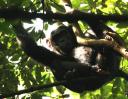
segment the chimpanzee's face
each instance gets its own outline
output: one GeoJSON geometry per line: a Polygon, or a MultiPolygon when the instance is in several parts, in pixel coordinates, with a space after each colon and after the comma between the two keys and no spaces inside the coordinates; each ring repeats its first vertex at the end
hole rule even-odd
{"type": "Polygon", "coordinates": [[[62,51],[67,53],[67,51],[69,51],[73,49],[74,47],[74,41],[71,35],[69,35],[71,34],[66,32],[68,31],[61,31],[63,32],[59,33],[52,38],[52,40],[55,44],[55,45],[59,47],[62,51]]]}

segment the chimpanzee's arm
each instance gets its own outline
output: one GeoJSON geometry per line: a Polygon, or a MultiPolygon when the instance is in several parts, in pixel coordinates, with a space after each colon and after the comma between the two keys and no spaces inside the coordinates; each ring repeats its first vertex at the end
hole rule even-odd
{"type": "Polygon", "coordinates": [[[53,61],[58,60],[65,59],[67,59],[50,51],[43,47],[37,45],[34,40],[30,37],[24,29],[21,24],[19,24],[14,26],[13,25],[18,41],[19,41],[19,45],[22,47],[26,54],[34,59],[39,62],[45,65],[52,65],[53,61]]]}
{"type": "Polygon", "coordinates": [[[122,38],[114,31],[109,27],[106,25],[100,20],[95,20],[91,19],[93,20],[86,20],[87,23],[95,33],[99,39],[104,39],[105,36],[108,35],[112,37],[119,45],[124,46],[125,46],[125,44],[122,38]]]}

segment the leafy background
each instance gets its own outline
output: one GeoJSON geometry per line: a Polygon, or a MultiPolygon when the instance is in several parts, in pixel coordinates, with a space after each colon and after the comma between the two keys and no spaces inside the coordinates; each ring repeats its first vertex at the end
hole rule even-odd
{"type": "MultiPolygon", "coordinates": [[[[20,90],[29,88],[32,86],[41,85],[51,83],[55,81],[55,80],[50,70],[46,67],[39,64],[24,54],[24,52],[18,46],[14,32],[11,27],[10,20],[6,20],[2,18],[0,20],[0,93],[7,93],[14,92],[20,90]]],[[[8,99],[42,99],[42,97],[52,99],[66,98],[69,99],[128,99],[128,84],[125,80],[120,78],[117,78],[95,91],[91,92],[85,91],[86,92],[80,94],[72,92],[69,90],[61,86],[59,87],[55,87],[43,90],[30,93],[23,94],[18,96],[7,98],[8,99]]],[[[71,0],[71,2],[73,6],[73,8],[81,10],[85,12],[99,14],[105,14],[103,15],[112,14],[128,14],[128,0],[71,0]]],[[[49,10],[60,12],[64,12],[64,8],[61,2],[61,0],[44,0],[44,6],[42,7],[41,1],[37,0],[0,0],[0,8],[14,7],[18,7],[27,11],[35,12],[33,11],[42,12],[44,7],[44,11],[49,10]]],[[[41,40],[42,37],[43,39],[45,33],[47,34],[51,29],[51,25],[49,25],[53,22],[44,22],[38,19],[27,21],[26,21],[24,25],[30,32],[31,30],[31,34],[39,43],[41,40]]],[[[128,42],[128,22],[118,23],[110,22],[106,23],[106,24],[119,33],[125,41],[127,44],[128,42]]],[[[122,58],[122,60],[120,64],[121,68],[126,72],[128,72],[128,65],[127,67],[128,61],[122,58]]],[[[87,24],[80,22],[79,23],[81,28],[83,32],[87,31],[90,29],[87,24]]]]}

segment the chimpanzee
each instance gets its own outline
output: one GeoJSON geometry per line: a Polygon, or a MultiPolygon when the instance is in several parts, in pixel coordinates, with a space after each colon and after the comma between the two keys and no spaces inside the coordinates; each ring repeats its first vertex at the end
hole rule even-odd
{"type": "MultiPolygon", "coordinates": [[[[119,54],[115,53],[115,51],[111,50],[113,49],[108,47],[102,46],[87,46],[87,45],[85,46],[77,43],[76,37],[73,31],[71,26],[67,27],[63,25],[59,26],[56,30],[52,31],[50,40],[49,41],[52,46],[53,52],[55,52],[61,55],[71,56],[71,57],[75,58],[75,59],[78,63],[82,63],[87,64],[92,66],[90,67],[95,67],[96,69],[96,66],[98,71],[98,68],[102,68],[103,70],[110,71],[110,69],[112,69],[113,70],[112,68],[117,65],[110,66],[112,67],[110,68],[109,67],[108,65],[108,69],[106,66],[104,67],[105,64],[101,64],[104,62],[106,62],[109,60],[107,58],[107,61],[105,59],[110,55],[106,54],[107,53],[112,52],[114,53],[110,54],[111,55],[109,59],[111,58],[111,56],[116,54],[116,58],[114,57],[113,59],[116,59],[116,62],[115,60],[113,62],[114,64],[121,61],[119,60],[118,62],[117,60],[120,57],[119,54]],[[106,52],[104,52],[102,51],[106,50],[106,52]]],[[[89,38],[98,39],[98,36],[94,35],[92,35],[88,33],[87,36],[85,34],[85,38],[89,38]]]]}
{"type": "MultiPolygon", "coordinates": [[[[77,43],[76,37],[72,29],[72,26],[68,26],[60,25],[57,29],[51,32],[51,34],[50,41],[54,43],[51,43],[51,44],[53,47],[55,51],[56,52],[62,55],[71,56],[75,58],[77,62],[81,63],[85,63],[93,65],[93,63],[90,63],[93,61],[94,62],[96,58],[95,56],[97,56],[96,53],[97,55],[96,47],[90,46],[85,46],[77,43]]],[[[96,38],[95,36],[88,34],[88,37],[84,36],[87,38],[96,38]]]]}
{"type": "MultiPolygon", "coordinates": [[[[71,28],[71,27],[62,26],[52,33],[50,40],[52,46],[55,51],[50,51],[44,47],[38,46],[32,38],[27,33],[20,24],[14,26],[15,31],[18,39],[20,41],[20,45],[26,53],[26,54],[34,59],[39,62],[47,66],[49,66],[53,73],[57,81],[61,81],[65,80],[68,82],[63,84],[65,87],[75,92],[82,92],[86,90],[90,90],[89,91],[98,89],[99,88],[106,83],[110,81],[116,77],[122,77],[126,78],[127,76],[125,73],[120,70],[119,69],[120,55],[119,55],[110,48],[102,47],[98,48],[87,46],[81,46],[77,43],[76,38],[71,28]],[[74,55],[72,54],[76,51],[73,50],[79,47],[84,47],[81,49],[85,48],[85,57],[82,58],[88,58],[84,60],[86,61],[81,61],[81,56],[80,60],[74,55]],[[56,53],[57,50],[58,53],[56,53]]],[[[99,38],[103,38],[101,35],[96,37],[99,38]]],[[[101,30],[100,31],[96,33],[96,35],[100,32],[102,33],[101,30]]],[[[82,55],[80,50],[79,53],[82,55]]]]}

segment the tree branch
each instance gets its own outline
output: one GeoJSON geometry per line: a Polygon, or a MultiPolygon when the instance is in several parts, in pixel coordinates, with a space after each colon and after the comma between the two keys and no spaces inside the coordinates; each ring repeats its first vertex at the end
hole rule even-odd
{"type": "Polygon", "coordinates": [[[28,93],[40,90],[42,90],[56,86],[62,85],[66,83],[66,81],[60,81],[62,82],[57,82],[44,85],[40,86],[42,85],[38,86],[35,86],[24,90],[16,91],[18,92],[5,93],[0,95],[0,99],[6,98],[9,97],[14,97],[16,95],[25,94],[23,93],[28,93]]]}
{"type": "Polygon", "coordinates": [[[113,41],[109,41],[104,39],[94,40],[93,39],[89,40],[85,39],[81,37],[78,37],[77,35],[77,42],[80,44],[86,45],[99,46],[97,45],[102,46],[108,46],[112,48],[123,56],[127,59],[128,59],[128,52],[126,48],[122,46],[120,46],[117,42],[113,41]]]}
{"type": "Polygon", "coordinates": [[[32,19],[39,18],[43,19],[44,21],[53,20],[51,19],[63,21],[73,22],[77,22],[78,20],[82,20],[86,22],[88,20],[92,20],[90,19],[97,20],[107,21],[109,20],[119,22],[125,21],[124,22],[128,20],[128,16],[124,15],[119,15],[115,14],[111,15],[100,15],[88,13],[85,13],[78,10],[75,10],[71,12],[65,13],[54,13],[50,11],[46,12],[47,13],[43,15],[42,13],[32,12],[24,11],[20,9],[16,8],[1,8],[0,11],[0,18],[3,18],[13,20],[17,19],[28,20],[32,19]]]}
{"type": "MultiPolygon", "coordinates": [[[[31,87],[27,89],[21,90],[16,92],[6,93],[0,94],[0,99],[6,98],[9,97],[14,97],[16,95],[20,95],[26,93],[34,92],[35,91],[47,89],[55,86],[58,86],[70,83],[78,81],[78,82],[82,80],[86,80],[87,79],[88,80],[88,77],[81,77],[79,78],[73,79],[66,81],[68,80],[59,81],[61,82],[56,82],[48,84],[36,86],[31,87]]],[[[93,76],[89,77],[89,78],[93,78],[93,76]]],[[[126,75],[125,75],[126,77],[128,76],[126,75]]]]}

